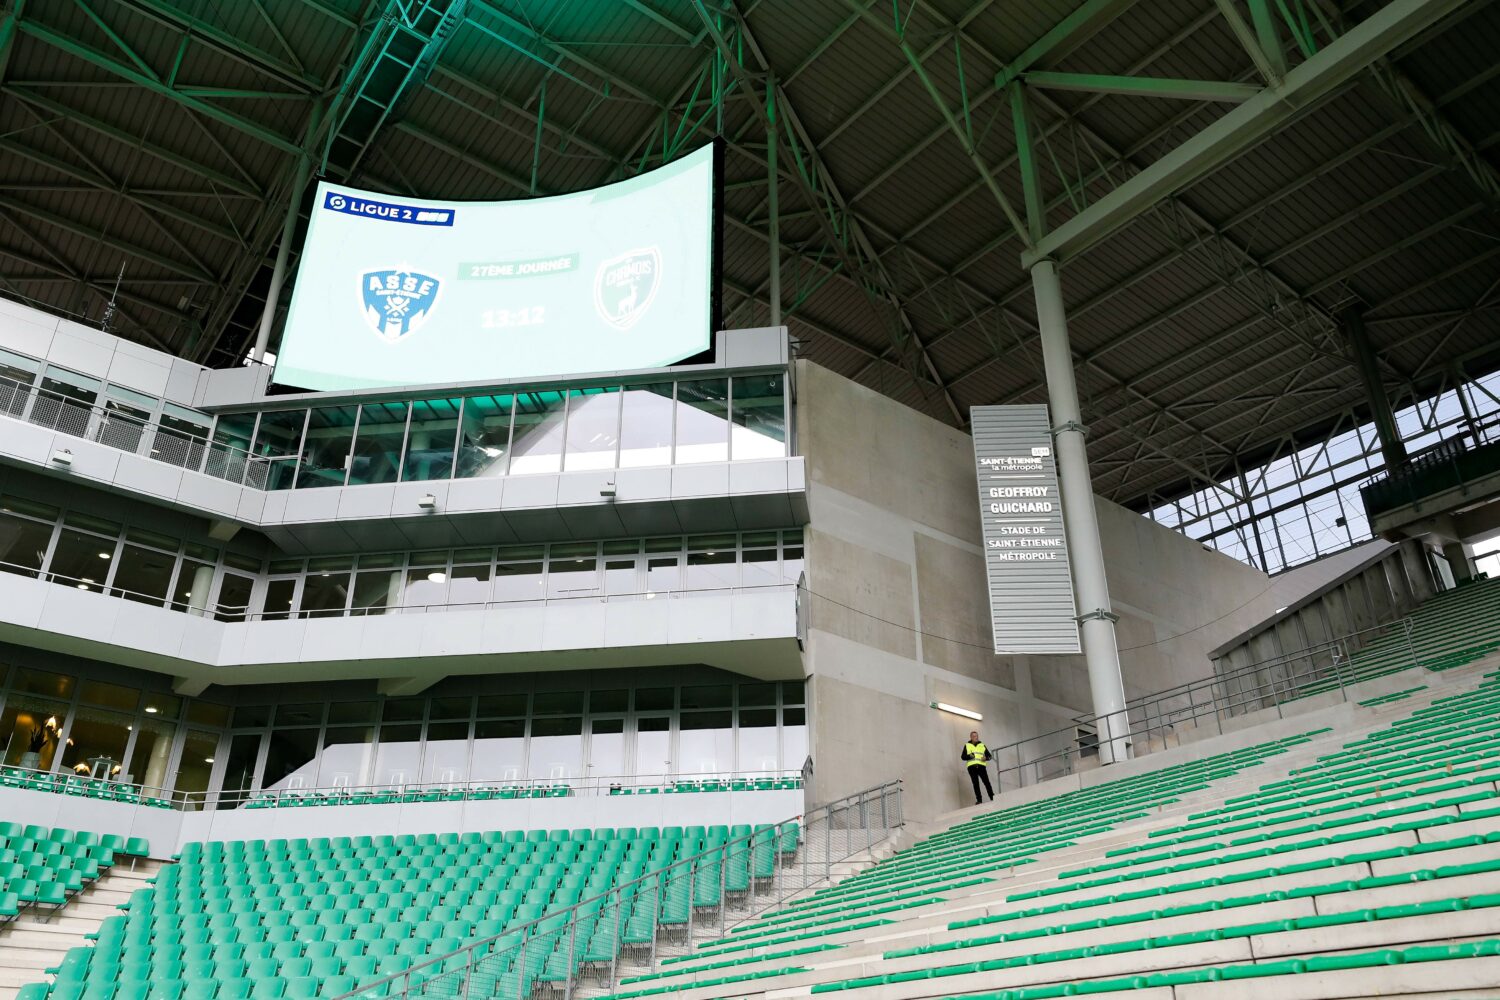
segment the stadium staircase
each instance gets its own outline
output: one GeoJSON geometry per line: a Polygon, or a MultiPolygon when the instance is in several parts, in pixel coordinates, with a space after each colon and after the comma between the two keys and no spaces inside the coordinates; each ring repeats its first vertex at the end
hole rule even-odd
{"type": "Polygon", "coordinates": [[[1360,710],[1355,729],[1301,734],[1018,805],[967,811],[912,835],[910,846],[833,887],[824,888],[640,973],[626,969],[613,988],[582,989],[574,995],[697,1000],[718,997],[794,998],[829,993],[861,1000],[978,996],[988,1000],[1037,1000],[1065,996],[1131,997],[1135,1000],[1239,1000],[1243,998],[1500,997],[1500,669],[1500,656],[1493,655],[1360,710]]]}

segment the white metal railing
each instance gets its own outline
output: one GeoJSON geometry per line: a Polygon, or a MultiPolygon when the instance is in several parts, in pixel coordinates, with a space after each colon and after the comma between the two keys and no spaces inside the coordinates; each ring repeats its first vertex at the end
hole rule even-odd
{"type": "Polygon", "coordinates": [[[99,405],[91,404],[0,376],[0,415],[13,417],[61,433],[258,490],[266,489],[269,470],[268,461],[236,448],[99,405]]]}

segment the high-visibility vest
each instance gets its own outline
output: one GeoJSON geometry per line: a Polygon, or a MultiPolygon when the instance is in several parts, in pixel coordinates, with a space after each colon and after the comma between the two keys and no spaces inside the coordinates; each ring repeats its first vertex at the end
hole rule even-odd
{"type": "Polygon", "coordinates": [[[984,766],[987,762],[987,746],[982,742],[976,744],[966,742],[964,747],[965,753],[971,757],[967,763],[967,767],[984,766]]]}

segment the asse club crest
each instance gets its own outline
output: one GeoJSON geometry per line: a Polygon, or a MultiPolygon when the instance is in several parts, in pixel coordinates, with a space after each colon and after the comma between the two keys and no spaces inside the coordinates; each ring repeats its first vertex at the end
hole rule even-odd
{"type": "Polygon", "coordinates": [[[654,246],[647,248],[638,248],[604,260],[597,269],[594,288],[596,310],[601,319],[620,330],[628,330],[642,318],[652,303],[660,286],[661,256],[659,249],[654,246]]]}
{"type": "Polygon", "coordinates": [[[441,284],[438,278],[402,267],[364,272],[360,277],[362,310],[365,321],[376,334],[389,343],[399,341],[422,326],[429,316],[436,302],[441,284]]]}

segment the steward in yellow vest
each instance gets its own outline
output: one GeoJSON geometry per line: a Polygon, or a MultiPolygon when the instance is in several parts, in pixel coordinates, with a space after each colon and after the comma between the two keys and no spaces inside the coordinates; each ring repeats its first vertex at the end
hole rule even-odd
{"type": "Polygon", "coordinates": [[[964,745],[961,758],[965,763],[972,785],[976,804],[980,804],[983,800],[980,793],[981,782],[990,800],[993,801],[993,792],[988,775],[989,752],[986,746],[979,738],[977,731],[971,731],[968,741],[964,745]]]}

